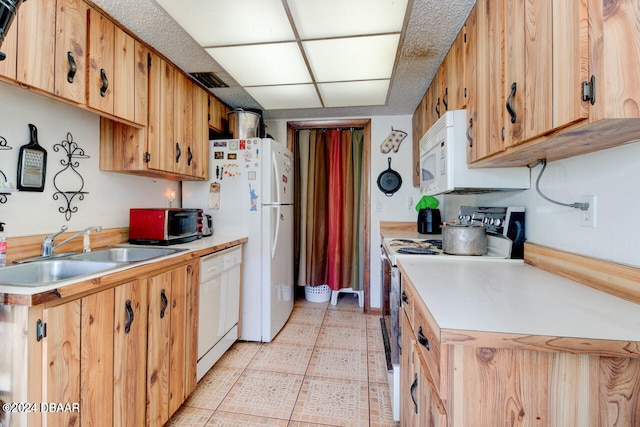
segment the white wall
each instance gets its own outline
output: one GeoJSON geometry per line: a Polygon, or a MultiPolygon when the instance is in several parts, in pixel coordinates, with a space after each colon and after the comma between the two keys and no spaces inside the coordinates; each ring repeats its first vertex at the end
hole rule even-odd
{"type": "Polygon", "coordinates": [[[520,192],[498,193],[473,196],[445,196],[447,208],[445,213],[448,217],[455,216],[459,205],[514,206],[526,206],[526,235],[528,241],[566,251],[640,267],[640,219],[637,215],[640,211],[640,143],[636,142],[627,145],[560,161],[549,163],[540,181],[540,188],[545,195],[555,200],[567,203],[579,202],[582,195],[596,195],[596,219],[595,228],[585,228],[580,223],[582,213],[578,210],[556,205],[546,201],[539,196],[534,188],[541,166],[532,170],[532,189],[520,192]]]}
{"type": "MultiPolygon", "coordinates": [[[[526,210],[526,233],[528,241],[534,243],[588,256],[640,267],[640,218],[640,141],[620,147],[560,161],[549,163],[540,184],[542,192],[553,199],[569,203],[580,200],[582,195],[596,195],[596,228],[587,228],[580,225],[580,210],[553,205],[540,197],[534,188],[541,166],[532,171],[532,186],[531,190],[475,195],[447,195],[438,197],[444,220],[457,216],[460,205],[497,206],[524,206],[526,210]]],[[[411,116],[372,117],[371,184],[371,303],[372,307],[380,307],[379,221],[415,221],[417,216],[415,210],[408,210],[409,198],[413,198],[413,206],[421,198],[419,190],[412,188],[411,116]],[[378,189],[376,183],[378,174],[387,167],[387,156],[380,152],[379,145],[393,127],[408,132],[398,152],[392,154],[392,168],[402,174],[403,187],[391,197],[384,196],[378,189]]],[[[268,121],[269,133],[282,141],[286,141],[286,121],[268,121]]]]}
{"type": "MultiPolygon", "coordinates": [[[[371,229],[370,252],[370,290],[371,294],[370,303],[371,307],[380,307],[381,303],[380,296],[380,236],[379,229],[380,221],[417,221],[417,215],[415,207],[421,196],[419,190],[412,186],[412,116],[377,116],[371,118],[371,160],[370,186],[371,210],[370,225],[371,229]],[[378,189],[377,180],[379,174],[388,168],[388,157],[392,157],[391,168],[400,173],[402,180],[402,186],[396,193],[388,197],[378,189]],[[402,142],[398,151],[385,154],[381,153],[380,146],[392,129],[406,131],[407,136],[402,142]]],[[[276,140],[286,143],[286,137],[287,121],[299,121],[297,118],[288,120],[266,121],[268,131],[276,140]]]]}
{"type": "MultiPolygon", "coordinates": [[[[179,183],[163,180],[99,171],[99,116],[66,104],[5,83],[0,81],[0,136],[4,137],[13,149],[0,152],[0,168],[15,185],[17,178],[17,166],[20,147],[29,142],[29,122],[37,126],[39,144],[46,149],[48,157],[44,192],[19,192],[9,195],[6,203],[0,205],[0,221],[5,222],[9,237],[49,233],[56,231],[64,224],[71,230],[79,230],[89,226],[99,225],[105,228],[128,227],[130,207],[167,207],[168,203],[165,194],[173,190],[179,203],[179,183]],[[79,207],[68,222],[59,210],[63,205],[62,198],[56,201],[52,198],[55,191],[53,184],[54,175],[64,168],[59,162],[65,158],[64,151],[54,151],[53,146],[67,138],[67,133],[71,133],[74,140],[91,158],[78,160],[79,165],[77,169],[84,179],[84,188],[88,193],[83,200],[71,205],[79,207]]],[[[79,178],[64,179],[73,175],[68,171],[59,176],[65,182],[63,190],[80,188],[79,178]]]]}

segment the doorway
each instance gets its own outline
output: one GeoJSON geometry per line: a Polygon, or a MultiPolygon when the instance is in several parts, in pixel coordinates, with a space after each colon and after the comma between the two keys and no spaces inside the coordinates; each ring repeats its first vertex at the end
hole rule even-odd
{"type": "MultiPolygon", "coordinates": [[[[362,158],[362,221],[360,225],[362,228],[362,247],[359,252],[359,260],[362,267],[362,289],[364,292],[364,313],[370,313],[370,169],[371,123],[371,119],[341,119],[339,120],[333,120],[293,121],[287,123],[287,146],[294,153],[296,149],[296,131],[308,129],[362,129],[363,135],[362,158]]],[[[296,173],[296,180],[300,179],[296,173]]],[[[296,187],[300,183],[296,181],[296,187]]]]}

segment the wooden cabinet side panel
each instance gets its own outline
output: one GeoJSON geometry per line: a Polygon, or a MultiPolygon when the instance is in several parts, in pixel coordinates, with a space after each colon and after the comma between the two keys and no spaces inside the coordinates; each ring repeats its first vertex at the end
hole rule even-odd
{"type": "MultiPolygon", "coordinates": [[[[43,315],[43,320],[47,325],[47,335],[43,340],[43,397],[42,402],[61,402],[80,403],[80,328],[81,304],[79,299],[68,303],[44,310],[43,315]]],[[[48,427],[59,426],[80,425],[81,412],[48,412],[43,415],[43,421],[48,427]]]]}
{"type": "Polygon", "coordinates": [[[146,411],[146,426],[152,426],[163,425],[169,418],[168,409],[169,395],[170,319],[171,307],[167,306],[164,312],[164,316],[160,318],[163,305],[162,291],[164,290],[166,301],[171,302],[171,273],[169,272],[148,279],[148,313],[147,346],[146,411]]]}
{"type": "Polygon", "coordinates": [[[114,47],[115,25],[110,21],[94,9],[89,8],[88,17],[88,49],[89,61],[87,86],[87,105],[92,108],[109,114],[113,114],[114,108],[113,94],[114,47]],[[102,69],[109,83],[103,97],[101,93],[101,87],[103,86],[102,69]]]}
{"type": "Polygon", "coordinates": [[[187,274],[186,267],[181,267],[171,272],[172,284],[172,296],[170,306],[171,316],[170,336],[169,395],[169,417],[178,410],[185,398],[185,372],[186,362],[185,358],[186,352],[187,314],[187,274]]]}
{"type": "Polygon", "coordinates": [[[113,70],[112,83],[109,84],[113,86],[113,112],[115,116],[134,122],[135,121],[136,69],[136,59],[135,40],[121,29],[114,26],[114,37],[113,70]]]}
{"type": "Polygon", "coordinates": [[[137,426],[143,426],[145,422],[145,380],[147,347],[146,349],[147,315],[147,289],[144,283],[137,281],[118,286],[115,290],[115,310],[113,332],[114,330],[114,361],[113,384],[114,389],[113,406],[113,425],[118,427],[137,426]],[[129,301],[133,316],[129,332],[125,331],[127,316],[126,303],[129,301]]]}
{"type": "Polygon", "coordinates": [[[635,118],[640,117],[640,79],[638,79],[638,69],[640,69],[640,32],[639,28],[640,16],[640,3],[633,1],[618,1],[614,2],[603,2],[603,47],[602,52],[605,71],[605,75],[597,80],[602,82],[603,89],[596,92],[603,94],[607,117],[624,118],[635,118]]]}
{"type": "Polygon", "coordinates": [[[0,52],[3,52],[6,56],[5,60],[0,62],[0,76],[15,80],[17,76],[17,42],[19,19],[14,16],[14,21],[5,36],[4,40],[0,46],[0,52]]]}
{"type": "Polygon", "coordinates": [[[185,392],[184,396],[185,400],[196,388],[197,384],[198,329],[199,285],[198,281],[199,275],[199,263],[192,263],[186,267],[186,288],[187,292],[186,299],[186,307],[187,311],[186,316],[185,349],[185,392]]]}
{"type": "Polygon", "coordinates": [[[56,20],[55,78],[55,94],[71,101],[82,104],[86,103],[86,66],[87,44],[87,4],[82,0],[58,0],[56,20]],[[67,55],[71,54],[77,68],[75,74],[70,78],[71,61],[67,55]]]}
{"type": "Polygon", "coordinates": [[[405,314],[401,311],[399,315],[401,323],[401,344],[400,367],[400,421],[401,425],[406,426],[416,425],[417,413],[416,406],[418,402],[414,403],[414,398],[417,398],[415,387],[412,397],[412,386],[417,374],[414,367],[415,360],[415,353],[410,324],[405,314]]]}
{"type": "Polygon", "coordinates": [[[25,2],[21,7],[17,16],[18,26],[18,46],[17,79],[22,83],[32,86],[50,93],[54,93],[54,61],[56,22],[55,18],[56,10],[56,0],[43,0],[41,1],[25,2]]]}
{"type": "Polygon", "coordinates": [[[145,153],[146,149],[145,130],[122,124],[105,118],[100,118],[100,169],[110,171],[142,171],[146,169],[146,165],[144,161],[145,153]]]}
{"type": "Polygon", "coordinates": [[[534,425],[543,420],[547,420],[548,391],[547,386],[549,360],[547,354],[532,352],[522,352],[500,349],[455,346],[449,350],[453,355],[454,365],[450,375],[453,385],[450,389],[450,397],[453,401],[453,411],[449,411],[451,425],[534,425]]]}
{"type": "Polygon", "coordinates": [[[635,426],[640,425],[640,359],[618,358],[610,358],[602,357],[599,361],[600,383],[600,419],[592,421],[592,425],[611,426],[635,426]]]}
{"type": "Polygon", "coordinates": [[[113,415],[113,321],[114,315],[113,311],[114,291],[110,289],[82,298],[81,303],[81,360],[80,364],[81,392],[80,410],[83,426],[91,426],[112,425],[113,415]]]}

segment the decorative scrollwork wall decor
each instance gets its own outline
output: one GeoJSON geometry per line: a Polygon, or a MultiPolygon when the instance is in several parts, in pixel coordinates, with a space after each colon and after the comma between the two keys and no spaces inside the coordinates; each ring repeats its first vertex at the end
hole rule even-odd
{"type": "MultiPolygon", "coordinates": [[[[7,184],[7,178],[4,172],[0,169],[0,173],[2,181],[2,185],[0,185],[0,204],[5,204],[7,201],[7,195],[12,192],[16,191],[15,188],[6,188],[3,186],[7,184]]],[[[13,147],[9,146],[7,141],[4,137],[0,136],[0,150],[11,150],[13,147]]]]}
{"type": "Polygon", "coordinates": [[[60,162],[63,167],[63,169],[56,173],[53,179],[53,184],[56,191],[53,195],[53,199],[57,200],[63,195],[66,205],[59,208],[59,212],[64,214],[67,221],[69,221],[72,214],[78,211],[78,206],[72,206],[72,202],[77,198],[77,201],[82,201],[88,192],[84,191],[84,180],[82,176],[78,171],[80,164],[78,160],[91,158],[83,151],[73,139],[72,133],[67,133],[67,139],[53,146],[53,150],[57,152],[63,149],[66,155],[60,162]],[[70,189],[66,191],[59,188],[60,177],[65,172],[76,174],[66,178],[66,182],[75,179],[79,181],[75,189],[70,189]]]}

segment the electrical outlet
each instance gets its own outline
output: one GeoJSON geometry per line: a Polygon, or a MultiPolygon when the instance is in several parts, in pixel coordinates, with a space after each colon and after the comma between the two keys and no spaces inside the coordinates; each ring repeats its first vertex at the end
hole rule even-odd
{"type": "Polygon", "coordinates": [[[585,203],[589,203],[589,208],[586,210],[580,210],[580,222],[581,226],[586,227],[595,228],[596,224],[596,196],[581,196],[581,202],[585,203]]]}

